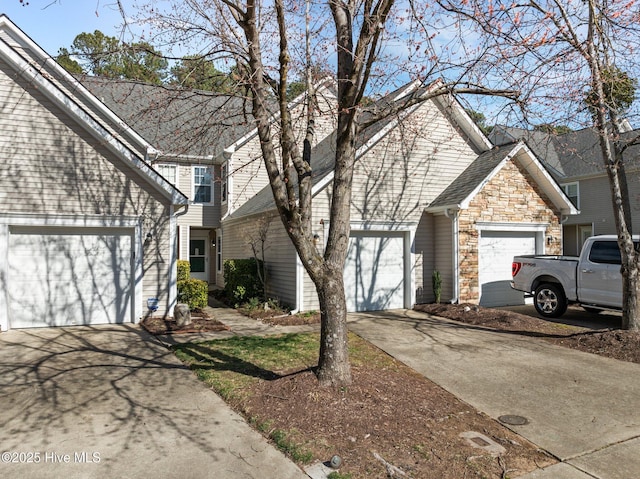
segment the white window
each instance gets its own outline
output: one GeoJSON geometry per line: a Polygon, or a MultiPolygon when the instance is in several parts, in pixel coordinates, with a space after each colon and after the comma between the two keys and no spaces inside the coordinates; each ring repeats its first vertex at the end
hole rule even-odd
{"type": "Polygon", "coordinates": [[[569,198],[576,208],[580,209],[579,192],[579,185],[578,181],[573,183],[568,183],[561,185],[565,193],[569,198]]]}
{"type": "Polygon", "coordinates": [[[193,166],[193,201],[196,203],[211,203],[212,199],[211,190],[212,192],[211,176],[212,178],[210,167],[204,166],[193,166]]]}
{"type": "Polygon", "coordinates": [[[178,174],[178,169],[177,165],[163,164],[156,165],[156,170],[170,183],[175,186],[177,186],[178,174]]]}
{"type": "Polygon", "coordinates": [[[221,201],[224,205],[227,201],[227,167],[228,169],[227,164],[223,164],[221,167],[221,201]]]}

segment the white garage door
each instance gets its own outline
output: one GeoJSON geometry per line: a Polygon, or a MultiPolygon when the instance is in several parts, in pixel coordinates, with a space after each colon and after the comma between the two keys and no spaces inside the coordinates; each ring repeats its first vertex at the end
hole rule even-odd
{"type": "Polygon", "coordinates": [[[524,304],[524,296],[522,292],[513,290],[509,285],[512,278],[512,260],[515,255],[536,254],[536,232],[517,232],[481,231],[479,246],[479,260],[480,306],[502,306],[524,304]]]}
{"type": "Polygon", "coordinates": [[[345,291],[348,311],[369,311],[404,308],[404,249],[403,233],[378,232],[351,232],[348,253],[344,273],[345,291]]]}
{"type": "Polygon", "coordinates": [[[131,320],[132,316],[132,230],[96,228],[52,228],[10,227],[9,243],[8,278],[9,312],[9,327],[14,328],[60,326],[89,324],[118,323],[131,320]]]}

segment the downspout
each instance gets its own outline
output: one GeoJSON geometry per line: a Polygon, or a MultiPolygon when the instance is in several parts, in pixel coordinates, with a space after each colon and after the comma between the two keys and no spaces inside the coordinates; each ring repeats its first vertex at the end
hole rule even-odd
{"type": "Polygon", "coordinates": [[[460,275],[459,266],[459,235],[458,214],[458,210],[454,210],[446,209],[444,212],[445,216],[452,221],[453,245],[452,259],[453,265],[453,297],[451,300],[451,304],[459,304],[459,279],[460,275]]]}

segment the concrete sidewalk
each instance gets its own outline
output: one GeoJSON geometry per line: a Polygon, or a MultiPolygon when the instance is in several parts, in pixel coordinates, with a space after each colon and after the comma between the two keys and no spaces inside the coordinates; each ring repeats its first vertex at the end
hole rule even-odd
{"type": "Polygon", "coordinates": [[[528,474],[525,479],[627,479],[640,477],[640,365],[605,358],[552,345],[540,339],[468,326],[408,310],[352,314],[348,318],[350,329],[476,408],[496,419],[504,415],[524,416],[529,424],[509,428],[560,459],[562,463],[528,474]]]}
{"type": "Polygon", "coordinates": [[[136,325],[104,325],[106,326],[15,330],[0,334],[0,477],[25,478],[174,478],[276,478],[303,479],[309,477],[269,443],[202,383],[164,346],[136,325]]]}

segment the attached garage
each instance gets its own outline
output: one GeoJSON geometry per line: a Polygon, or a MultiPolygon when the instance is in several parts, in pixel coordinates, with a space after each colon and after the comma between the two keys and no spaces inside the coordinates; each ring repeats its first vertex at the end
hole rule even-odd
{"type": "Polygon", "coordinates": [[[521,291],[515,291],[510,287],[511,277],[511,265],[513,256],[527,254],[536,254],[536,243],[541,235],[533,231],[481,231],[478,248],[478,278],[480,286],[480,306],[508,306],[520,304],[524,304],[524,297],[521,291]]]}
{"type": "Polygon", "coordinates": [[[396,309],[405,307],[405,292],[408,281],[406,274],[407,269],[405,263],[406,254],[405,250],[406,232],[372,231],[352,231],[350,239],[344,274],[344,279],[347,308],[349,312],[396,309]]]}
{"type": "Polygon", "coordinates": [[[93,228],[10,226],[8,239],[7,292],[9,327],[20,328],[100,324],[130,322],[134,320],[134,312],[132,307],[135,303],[134,228],[93,228]]]}

